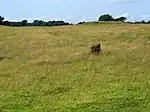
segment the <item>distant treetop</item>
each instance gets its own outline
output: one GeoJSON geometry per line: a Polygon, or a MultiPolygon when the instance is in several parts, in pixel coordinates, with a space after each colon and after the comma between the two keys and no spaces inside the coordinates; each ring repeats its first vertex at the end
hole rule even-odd
{"type": "Polygon", "coordinates": [[[128,18],[124,17],[120,17],[115,19],[109,14],[103,14],[105,15],[101,15],[98,20],[99,21],[119,21],[123,22],[128,18]]]}

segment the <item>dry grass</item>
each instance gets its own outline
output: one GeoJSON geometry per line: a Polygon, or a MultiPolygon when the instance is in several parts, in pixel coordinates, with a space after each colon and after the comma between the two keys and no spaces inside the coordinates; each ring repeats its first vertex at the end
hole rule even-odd
{"type": "Polygon", "coordinates": [[[127,112],[131,111],[146,112],[150,111],[150,98],[149,94],[150,84],[150,38],[149,25],[112,24],[86,24],[84,25],[54,27],[22,27],[18,28],[6,27],[0,27],[0,57],[8,56],[13,58],[8,60],[9,59],[0,60],[0,111],[4,112],[25,111],[37,111],[41,112],[45,111],[68,112],[85,112],[83,111],[92,112],[127,112]],[[96,56],[89,54],[91,45],[92,45],[98,42],[102,43],[102,53],[100,56],[96,56]]]}

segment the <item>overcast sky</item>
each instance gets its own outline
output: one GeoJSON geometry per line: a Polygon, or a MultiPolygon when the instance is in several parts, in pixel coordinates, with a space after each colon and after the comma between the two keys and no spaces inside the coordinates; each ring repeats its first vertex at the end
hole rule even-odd
{"type": "Polygon", "coordinates": [[[140,20],[144,19],[146,20],[150,20],[150,0],[0,0],[1,4],[0,13],[0,15],[5,17],[5,19],[14,21],[15,20],[19,21],[25,19],[32,21],[35,19],[50,20],[62,20],[74,23],[81,21],[86,21],[97,20],[100,15],[103,14],[108,13],[115,17],[120,16],[125,16],[130,20],[140,20]]]}

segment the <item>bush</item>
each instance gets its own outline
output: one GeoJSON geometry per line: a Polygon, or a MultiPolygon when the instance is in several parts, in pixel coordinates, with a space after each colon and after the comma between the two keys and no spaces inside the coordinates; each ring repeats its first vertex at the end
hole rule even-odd
{"type": "Polygon", "coordinates": [[[101,50],[101,44],[100,43],[96,45],[93,45],[91,48],[91,53],[95,54],[99,54],[101,50]]]}
{"type": "Polygon", "coordinates": [[[85,22],[80,22],[77,24],[83,24],[87,22],[85,22]]]}
{"type": "Polygon", "coordinates": [[[107,14],[103,14],[105,15],[101,15],[98,20],[99,21],[113,21],[114,19],[111,15],[107,14]]]}

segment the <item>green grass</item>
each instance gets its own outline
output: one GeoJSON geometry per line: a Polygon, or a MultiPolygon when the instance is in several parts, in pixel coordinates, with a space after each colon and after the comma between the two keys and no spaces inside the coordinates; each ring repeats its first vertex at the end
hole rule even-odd
{"type": "Polygon", "coordinates": [[[0,26],[0,57],[8,56],[12,58],[9,59],[0,59],[0,112],[150,112],[150,37],[150,25],[135,24],[113,24],[100,24],[78,25],[55,27],[4,27],[0,26]],[[102,44],[102,52],[100,56],[95,56],[89,53],[89,46],[99,42],[102,44]]]}

